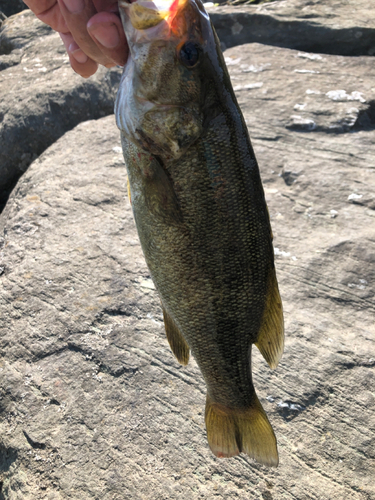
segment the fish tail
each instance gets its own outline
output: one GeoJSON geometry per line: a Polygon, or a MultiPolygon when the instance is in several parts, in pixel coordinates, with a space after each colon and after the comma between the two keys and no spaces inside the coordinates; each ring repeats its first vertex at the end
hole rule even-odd
{"type": "Polygon", "coordinates": [[[214,402],[208,394],[207,396],[205,418],[207,433],[207,437],[210,448],[214,455],[218,457],[232,457],[244,452],[264,465],[277,467],[278,463],[278,455],[276,437],[269,421],[257,397],[254,392],[254,401],[252,406],[246,409],[230,408],[214,402]]]}

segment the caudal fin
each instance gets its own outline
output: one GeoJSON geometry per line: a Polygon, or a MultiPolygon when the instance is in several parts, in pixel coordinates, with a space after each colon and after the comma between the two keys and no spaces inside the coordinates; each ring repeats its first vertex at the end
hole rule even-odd
{"type": "Polygon", "coordinates": [[[241,409],[229,408],[216,403],[207,395],[205,418],[208,442],[211,450],[217,457],[232,457],[239,454],[240,452],[244,452],[264,465],[277,467],[278,463],[278,455],[276,438],[268,419],[256,395],[254,394],[255,399],[252,407],[245,409],[241,409]]]}

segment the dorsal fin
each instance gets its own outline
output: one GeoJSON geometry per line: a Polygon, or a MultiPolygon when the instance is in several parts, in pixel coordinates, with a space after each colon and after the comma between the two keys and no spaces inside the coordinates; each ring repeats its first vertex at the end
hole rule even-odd
{"type": "Polygon", "coordinates": [[[189,354],[190,350],[188,345],[186,341],[173,320],[170,316],[162,305],[163,312],[164,322],[166,333],[167,338],[172,351],[181,365],[187,365],[189,360],[189,354]]]}
{"type": "Polygon", "coordinates": [[[266,303],[257,342],[255,344],[271,368],[276,368],[277,365],[282,356],[284,347],[284,331],[283,310],[277,282],[275,269],[272,269],[268,284],[268,289],[266,303]]]}

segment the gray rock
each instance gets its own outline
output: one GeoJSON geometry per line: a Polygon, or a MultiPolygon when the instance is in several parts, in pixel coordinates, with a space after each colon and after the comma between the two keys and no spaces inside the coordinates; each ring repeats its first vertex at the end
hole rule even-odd
{"type": "MultiPolygon", "coordinates": [[[[0,212],[3,207],[11,190],[18,179],[36,157],[65,132],[84,120],[100,117],[112,113],[114,93],[118,83],[120,72],[116,69],[109,72],[102,68],[95,76],[86,81],[71,72],[67,56],[59,38],[49,27],[40,22],[29,11],[25,11],[5,21],[0,29],[0,93],[5,99],[0,100],[0,212]]],[[[289,0],[262,3],[258,5],[216,7],[209,9],[213,21],[223,45],[228,47],[254,41],[269,44],[325,53],[352,54],[375,54],[375,24],[374,11],[364,0],[356,1],[355,8],[344,2],[331,1],[289,0]]],[[[301,130],[308,130],[314,128],[314,123],[296,113],[289,126],[301,130]]],[[[350,128],[357,119],[356,113],[344,115],[337,127],[350,128]]],[[[5,13],[9,12],[9,6],[18,11],[22,2],[9,2],[1,6],[5,13]]],[[[364,126],[369,122],[368,113],[361,119],[364,126]]],[[[371,110],[370,123],[375,114],[371,110]]]]}
{"type": "Polygon", "coordinates": [[[255,42],[313,52],[341,55],[375,55],[375,10],[372,4],[366,0],[349,1],[345,0],[282,0],[273,2],[262,3],[258,5],[220,6],[207,8],[221,41],[226,48],[247,43],[255,42]]]}
{"type": "Polygon", "coordinates": [[[375,278],[374,181],[375,135],[374,126],[345,126],[332,133],[329,125],[339,123],[347,105],[359,107],[364,114],[373,95],[367,86],[372,74],[367,58],[344,58],[324,55],[324,60],[298,56],[298,52],[254,44],[230,49],[225,53],[235,86],[249,86],[236,92],[250,129],[262,175],[272,221],[277,268],[285,312],[287,338],[284,356],[277,370],[271,371],[255,349],[253,359],[255,387],[279,438],[280,467],[272,471],[243,456],[226,460],[215,459],[208,450],[204,427],[205,386],[193,359],[187,368],[180,367],[171,354],[164,334],[159,300],[153,288],[139,246],[126,191],[126,175],[113,116],[83,123],[65,135],[33,162],[13,192],[0,221],[4,236],[1,252],[0,381],[0,468],[4,500],[85,499],[92,500],[218,498],[303,500],[308,498],[366,500],[375,495],[372,473],[374,466],[374,344],[375,278]],[[318,124],[314,129],[295,130],[289,123],[295,104],[301,104],[310,99],[299,113],[318,124]],[[342,89],[349,95],[362,91],[365,101],[333,101],[325,93],[342,89]],[[295,70],[319,68],[320,73],[302,73],[295,70]],[[320,94],[306,94],[306,89],[318,89],[320,94]]]}
{"type": "MultiPolygon", "coordinates": [[[[375,90],[374,86],[375,74],[374,58],[370,57],[331,56],[271,47],[258,44],[249,44],[229,49],[225,54],[227,65],[231,72],[232,82],[245,115],[253,131],[261,117],[252,105],[254,100],[262,100],[262,113],[267,113],[267,122],[275,130],[280,127],[303,132],[319,132],[339,134],[364,130],[375,130],[375,90]]],[[[374,166],[374,158],[369,158],[370,165],[374,166]]]]}
{"type": "Polygon", "coordinates": [[[85,80],[71,70],[67,54],[58,35],[34,16],[28,9],[6,20],[0,29],[0,210],[14,184],[33,160],[62,135],[82,121],[98,118],[113,113],[113,104],[120,73],[119,69],[107,70],[103,67],[91,79],[85,80]]]}

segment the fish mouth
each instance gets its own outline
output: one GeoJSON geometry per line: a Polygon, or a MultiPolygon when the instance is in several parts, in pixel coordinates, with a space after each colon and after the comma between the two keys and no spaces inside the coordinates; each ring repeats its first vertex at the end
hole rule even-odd
{"type": "Polygon", "coordinates": [[[145,30],[156,26],[164,20],[173,31],[173,22],[176,16],[185,6],[188,2],[188,0],[119,0],[119,7],[128,17],[133,27],[137,30],[145,30]]]}

